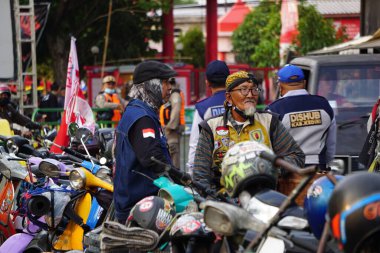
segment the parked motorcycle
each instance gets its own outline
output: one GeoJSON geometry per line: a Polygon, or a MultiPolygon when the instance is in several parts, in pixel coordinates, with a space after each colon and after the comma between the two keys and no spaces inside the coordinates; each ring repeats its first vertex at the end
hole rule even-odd
{"type": "Polygon", "coordinates": [[[23,182],[32,183],[32,178],[31,174],[27,169],[27,168],[16,161],[14,161],[14,158],[7,153],[5,151],[1,146],[0,149],[0,172],[1,176],[0,187],[0,237],[1,244],[3,242],[12,235],[16,233],[16,226],[15,221],[16,217],[12,214],[16,209],[16,200],[19,195],[21,187],[23,182]]]}
{"type": "Polygon", "coordinates": [[[297,236],[302,237],[301,242],[313,242],[316,250],[318,242],[311,233],[303,231],[307,222],[292,204],[297,196],[312,178],[316,170],[314,167],[300,169],[277,157],[266,147],[256,142],[239,142],[227,152],[222,164],[222,181],[227,191],[231,197],[238,197],[242,207],[233,206],[228,204],[212,201],[207,201],[201,205],[204,210],[205,222],[212,230],[226,236],[231,244],[235,244],[233,248],[236,251],[243,248],[248,251],[253,249],[257,252],[296,252],[300,249],[305,250],[299,252],[315,252],[304,248],[304,244],[298,245],[297,236]],[[307,175],[290,195],[286,197],[274,191],[276,184],[276,170],[271,163],[288,171],[302,175],[307,175]],[[297,229],[300,234],[290,233],[297,229]],[[306,233],[311,236],[306,237],[306,233]]]}
{"type": "Polygon", "coordinates": [[[152,181],[160,189],[157,196],[151,196],[146,198],[135,205],[128,221],[128,227],[114,222],[105,222],[101,236],[101,243],[102,249],[110,250],[110,247],[125,247],[130,249],[159,250],[168,250],[166,247],[170,246],[171,252],[217,252],[223,247],[228,247],[222,240],[218,240],[214,232],[207,228],[203,221],[203,214],[198,211],[198,204],[205,200],[196,192],[202,192],[211,198],[219,201],[224,198],[206,190],[202,185],[197,182],[192,180],[190,176],[169,164],[163,163],[153,157],[151,159],[157,163],[165,167],[165,173],[152,181]],[[142,241],[147,235],[149,233],[151,245],[142,241]],[[176,215],[170,214],[166,211],[159,211],[163,209],[169,209],[176,212],[176,215]],[[117,235],[113,230],[123,231],[121,235],[117,235]],[[168,229],[162,229],[163,226],[168,229]],[[163,206],[171,206],[166,208],[163,206]]]}
{"type": "MultiPolygon", "coordinates": [[[[92,162],[87,162],[70,155],[58,156],[78,162],[79,159],[81,165],[87,166],[88,169],[82,167],[76,168],[67,165],[55,159],[42,159],[36,172],[41,173],[48,178],[52,178],[51,182],[58,183],[62,185],[52,188],[38,188],[31,192],[32,197],[28,200],[28,216],[32,221],[44,230],[37,234],[30,234],[27,239],[25,234],[23,246],[18,247],[20,251],[12,251],[15,252],[21,252],[25,251],[40,252],[48,251],[53,249],[58,250],[83,249],[83,234],[101,223],[100,215],[90,214],[94,209],[99,211],[99,206],[91,194],[98,197],[98,193],[102,190],[110,191],[112,196],[113,188],[111,184],[103,181],[90,172],[96,168],[96,172],[108,176],[109,172],[101,172],[102,170],[109,169],[100,167],[92,162]],[[67,185],[71,184],[72,191],[67,185]],[[60,196],[63,192],[65,196],[60,196]],[[57,204],[61,208],[56,208],[57,204]],[[63,218],[56,220],[57,217],[63,218]],[[90,221],[88,218],[92,215],[90,221]],[[45,218],[41,221],[41,217],[45,218]],[[30,237],[34,237],[32,241],[30,237]],[[25,245],[30,241],[29,245],[25,245]]],[[[82,132],[82,140],[88,136],[82,132]]],[[[103,203],[103,207],[108,207],[109,203],[103,203]]],[[[7,244],[12,246],[12,243],[7,244]]]]}

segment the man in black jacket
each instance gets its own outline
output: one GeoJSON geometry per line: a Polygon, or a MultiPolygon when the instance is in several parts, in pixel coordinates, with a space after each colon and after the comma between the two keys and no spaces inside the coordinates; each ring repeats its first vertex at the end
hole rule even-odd
{"type": "MultiPolygon", "coordinates": [[[[58,102],[58,98],[59,86],[58,84],[54,82],[51,86],[51,91],[46,95],[42,98],[39,108],[59,108],[60,106],[58,102]]],[[[54,122],[59,120],[60,118],[60,113],[56,112],[44,112],[42,113],[46,115],[46,117],[45,121],[50,122],[54,122]]]]}
{"type": "Polygon", "coordinates": [[[15,123],[19,125],[23,126],[29,129],[40,129],[41,127],[39,123],[34,122],[29,118],[23,115],[12,105],[10,101],[11,97],[11,92],[9,88],[6,84],[0,84],[0,118],[8,120],[10,124],[15,123]]]}

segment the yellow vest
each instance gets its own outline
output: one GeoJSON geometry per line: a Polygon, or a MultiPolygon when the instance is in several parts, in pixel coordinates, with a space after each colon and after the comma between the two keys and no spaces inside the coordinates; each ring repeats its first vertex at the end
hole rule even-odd
{"type": "Polygon", "coordinates": [[[213,168],[218,167],[220,171],[222,161],[228,149],[237,143],[250,140],[252,141],[256,141],[263,144],[272,149],[269,131],[272,118],[272,115],[269,113],[260,113],[256,112],[254,116],[254,120],[253,124],[250,124],[249,120],[245,121],[239,135],[237,132],[232,126],[231,122],[227,121],[227,125],[225,127],[224,124],[223,115],[218,117],[207,120],[207,123],[211,129],[213,135],[214,141],[214,148],[212,156],[213,158],[213,168]]]}

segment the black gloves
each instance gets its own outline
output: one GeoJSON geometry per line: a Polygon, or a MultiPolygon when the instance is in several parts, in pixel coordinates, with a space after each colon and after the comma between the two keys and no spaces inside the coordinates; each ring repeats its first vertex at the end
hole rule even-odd
{"type": "Polygon", "coordinates": [[[35,122],[30,122],[26,124],[25,127],[29,129],[33,129],[36,130],[41,129],[41,125],[39,123],[35,122]]]}

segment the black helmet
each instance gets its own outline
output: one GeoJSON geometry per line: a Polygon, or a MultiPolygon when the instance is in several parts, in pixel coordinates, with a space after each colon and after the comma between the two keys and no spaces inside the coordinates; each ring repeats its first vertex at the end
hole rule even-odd
{"type": "Polygon", "coordinates": [[[11,96],[11,91],[9,87],[7,86],[9,85],[4,84],[0,84],[0,95],[4,93],[6,93],[10,96],[9,97],[11,96]]]}
{"type": "Polygon", "coordinates": [[[334,190],[328,203],[328,218],[333,237],[338,241],[340,249],[347,253],[354,253],[361,252],[365,247],[372,248],[372,252],[379,252],[380,228],[380,174],[361,172],[347,176],[338,183],[334,190]]]}
{"type": "Polygon", "coordinates": [[[231,197],[236,197],[244,190],[248,191],[253,194],[262,189],[265,188],[275,189],[276,187],[278,173],[276,168],[268,161],[258,156],[259,153],[263,151],[273,153],[268,147],[255,141],[244,141],[235,145],[226,152],[221,166],[222,168],[222,172],[221,183],[231,197]]]}
{"type": "Polygon", "coordinates": [[[175,211],[168,201],[160,197],[154,196],[149,196],[139,201],[132,209],[128,218],[128,222],[130,226],[132,226],[137,223],[138,226],[147,229],[152,230],[160,234],[163,232],[170,223],[175,215],[175,211]]]}
{"type": "Polygon", "coordinates": [[[11,94],[10,87],[9,89],[8,85],[4,84],[0,84],[0,95],[4,94],[8,94],[7,95],[6,97],[1,97],[0,100],[0,106],[5,106],[9,104],[10,102],[11,94]]]}
{"type": "Polygon", "coordinates": [[[181,216],[173,225],[170,231],[170,236],[172,240],[181,240],[192,237],[202,238],[209,241],[215,241],[215,234],[209,229],[206,226],[203,219],[203,213],[199,212],[193,212],[191,213],[187,213],[181,216]]]}

